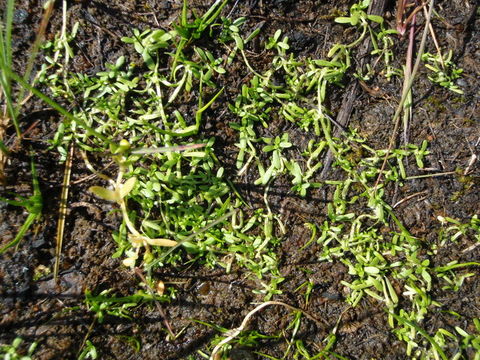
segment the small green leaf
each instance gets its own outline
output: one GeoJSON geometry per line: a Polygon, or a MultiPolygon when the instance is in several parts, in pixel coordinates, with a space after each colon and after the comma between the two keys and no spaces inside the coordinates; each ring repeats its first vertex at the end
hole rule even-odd
{"type": "Polygon", "coordinates": [[[377,267],[367,266],[365,268],[364,266],[364,271],[369,274],[378,274],[380,271],[377,267]]]}
{"type": "Polygon", "coordinates": [[[126,85],[119,82],[116,82],[115,85],[116,86],[121,90],[126,92],[129,91],[129,87],[126,85]]]}
{"type": "Polygon", "coordinates": [[[274,40],[277,41],[278,41],[279,38],[281,34],[281,30],[279,29],[275,32],[274,36],[274,40]]]}
{"type": "Polygon", "coordinates": [[[147,50],[148,49],[146,49],[141,52],[143,59],[145,63],[148,67],[150,70],[154,70],[155,66],[155,63],[153,59],[147,50]]]}
{"type": "Polygon", "coordinates": [[[118,69],[123,66],[123,65],[125,62],[125,56],[120,56],[117,60],[115,64],[115,68],[118,69]]]}
{"type": "Polygon", "coordinates": [[[235,35],[233,36],[237,47],[241,50],[244,50],[244,43],[242,38],[238,35],[235,35]]]}
{"type": "Polygon", "coordinates": [[[383,17],[375,15],[368,15],[367,18],[372,21],[377,23],[382,24],[384,20],[383,17]]]}
{"type": "Polygon", "coordinates": [[[246,43],[248,42],[259,34],[261,30],[261,28],[260,27],[255,30],[249,35],[248,36],[245,40],[245,44],[246,43]]]}
{"type": "Polygon", "coordinates": [[[121,41],[126,43],[131,44],[135,42],[137,40],[127,37],[121,37],[121,41]]]}
{"type": "Polygon", "coordinates": [[[279,45],[277,46],[285,50],[288,50],[289,48],[289,46],[287,42],[288,40],[288,38],[283,38],[285,39],[281,42],[280,42],[276,45],[279,45]]]}
{"type": "Polygon", "coordinates": [[[460,335],[464,337],[468,337],[469,335],[468,333],[459,327],[457,326],[455,326],[455,329],[460,335]]]}
{"type": "Polygon", "coordinates": [[[279,151],[274,151],[272,154],[272,165],[274,169],[279,169],[281,168],[281,164],[280,153],[279,151]]]}
{"type": "Polygon", "coordinates": [[[120,198],[122,199],[129,194],[135,185],[137,180],[136,177],[131,177],[133,178],[130,178],[120,187],[119,192],[120,198]]]}
{"type": "Polygon", "coordinates": [[[271,178],[273,174],[274,168],[273,166],[270,166],[265,172],[261,179],[262,179],[262,184],[265,185],[268,183],[271,178]]]}
{"type": "Polygon", "coordinates": [[[142,54],[144,50],[144,46],[139,42],[135,40],[133,43],[134,45],[134,47],[137,52],[137,53],[142,54]]]}
{"type": "Polygon", "coordinates": [[[348,24],[352,24],[353,26],[352,19],[349,17],[337,17],[336,19],[335,17],[335,22],[339,23],[348,24]]]}
{"type": "Polygon", "coordinates": [[[117,191],[113,191],[99,186],[93,186],[89,188],[89,191],[93,193],[97,196],[105,200],[117,202],[121,200],[121,199],[117,191]]]}

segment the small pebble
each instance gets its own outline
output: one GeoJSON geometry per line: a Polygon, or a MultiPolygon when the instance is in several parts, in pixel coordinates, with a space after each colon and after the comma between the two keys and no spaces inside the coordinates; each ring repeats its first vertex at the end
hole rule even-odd
{"type": "Polygon", "coordinates": [[[29,14],[26,10],[22,9],[18,9],[14,11],[13,16],[13,23],[16,24],[22,24],[28,18],[29,14]]]}
{"type": "Polygon", "coordinates": [[[208,294],[210,291],[210,284],[207,282],[202,282],[198,287],[197,289],[199,294],[202,295],[208,295],[208,294]]]}
{"type": "Polygon", "coordinates": [[[468,84],[467,83],[463,78],[460,78],[456,80],[456,85],[462,88],[468,87],[467,86],[468,84]]]}
{"type": "Polygon", "coordinates": [[[36,240],[31,243],[31,247],[35,249],[43,247],[46,243],[46,241],[43,235],[42,233],[42,235],[36,238],[36,240]]]}
{"type": "Polygon", "coordinates": [[[254,357],[250,351],[242,349],[232,349],[229,354],[229,359],[234,360],[254,360],[254,357]]]}
{"type": "Polygon", "coordinates": [[[171,8],[171,3],[168,1],[162,1],[156,6],[160,9],[167,10],[171,8]]]}

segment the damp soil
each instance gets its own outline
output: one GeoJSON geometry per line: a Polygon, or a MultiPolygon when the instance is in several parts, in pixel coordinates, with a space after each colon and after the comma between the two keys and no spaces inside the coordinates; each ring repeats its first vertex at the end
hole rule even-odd
{"type": "MultiPolygon", "coordinates": [[[[57,215],[63,175],[58,152],[50,149],[46,140],[52,138],[60,120],[59,115],[40,102],[32,99],[22,108],[21,123],[25,137],[21,146],[17,144],[13,129],[8,129],[3,141],[13,150],[4,169],[5,183],[0,189],[4,197],[11,192],[26,196],[31,195],[30,148],[34,152],[44,204],[42,217],[27,234],[17,250],[8,252],[0,257],[0,343],[10,343],[17,336],[39,343],[35,359],[75,359],[86,337],[97,347],[101,359],[202,359],[199,353],[218,332],[191,319],[231,328],[239,326],[243,318],[263,296],[251,292],[261,287],[260,283],[245,275],[244,269],[234,269],[227,275],[223,269],[206,269],[196,265],[186,268],[165,267],[155,272],[154,277],[176,288],[176,298],[164,306],[164,312],[176,332],[183,330],[176,340],[167,341],[162,315],[155,306],[142,306],[133,310],[131,320],[107,316],[104,322],[91,327],[94,317],[84,307],[84,291],[114,289],[116,294],[127,296],[139,288],[140,279],[111,255],[117,250],[111,235],[121,220],[111,204],[96,200],[87,189],[95,184],[78,153],[74,159],[59,284],[55,283],[51,275],[41,275],[42,267],[53,269],[57,215]],[[130,339],[137,339],[142,346],[137,350],[130,339]]],[[[413,194],[419,194],[395,208],[397,215],[414,236],[430,241],[439,233],[438,215],[449,216],[465,222],[479,212],[480,161],[471,162],[479,154],[480,120],[480,18],[475,0],[436,1],[440,18],[433,20],[440,47],[453,50],[454,60],[465,71],[458,83],[465,95],[456,94],[427,82],[424,68],[415,87],[413,120],[410,126],[409,142],[419,144],[426,138],[429,142],[428,167],[439,173],[462,170],[454,174],[408,181],[405,186],[386,188],[386,202],[393,204],[413,194]],[[460,176],[470,163],[469,174],[460,176]]],[[[325,263],[318,260],[318,244],[299,250],[311,238],[303,223],[322,223],[326,215],[325,204],[332,196],[332,189],[325,187],[303,199],[292,194],[288,181],[278,180],[270,194],[273,210],[279,213],[288,230],[277,250],[283,277],[282,293],[274,299],[302,308],[322,323],[303,320],[296,337],[319,347],[341,318],[335,352],[349,359],[406,359],[406,346],[391,333],[384,312],[375,300],[366,296],[356,308],[350,308],[345,302],[345,289],[341,282],[352,279],[342,262],[325,263]],[[309,303],[297,288],[308,280],[314,284],[309,303]]],[[[77,54],[72,62],[72,70],[92,74],[104,69],[105,62],[113,62],[121,55],[133,56],[119,37],[130,36],[132,28],[167,28],[178,18],[182,1],[140,0],[110,0],[84,1],[68,1],[68,24],[81,23],[75,43],[77,54]]],[[[279,28],[291,39],[291,49],[297,56],[322,58],[333,43],[347,41],[352,35],[332,19],[349,8],[350,1],[278,0],[244,0],[230,3],[224,11],[234,18],[246,16],[247,30],[263,24],[259,37],[247,50],[253,67],[260,70],[268,67],[270,59],[263,50],[263,43],[279,28]]],[[[391,121],[401,90],[401,79],[387,83],[379,80],[353,92],[353,109],[349,117],[350,124],[375,148],[386,147],[393,127],[391,121]]],[[[225,110],[247,78],[248,70],[240,65],[223,79],[225,90],[217,107],[205,114],[204,133],[215,137],[220,160],[227,169],[233,169],[236,137],[227,124],[231,115],[225,110]]],[[[15,67],[22,70],[40,20],[40,1],[20,0],[16,4],[14,39],[15,67]]],[[[461,313],[464,319],[480,318],[480,277],[478,273],[466,280],[458,292],[437,291],[434,296],[448,310],[461,313]]],[[[247,327],[268,335],[280,334],[291,321],[290,311],[281,307],[269,307],[253,319],[247,327]]],[[[472,247],[473,240],[466,238],[431,257],[433,263],[480,261],[480,247],[472,247]]],[[[20,208],[0,203],[0,237],[2,245],[13,239],[27,214],[20,208]]],[[[258,359],[251,349],[281,358],[288,345],[284,338],[262,340],[252,348],[235,348],[230,359],[258,359]]],[[[263,206],[263,190],[250,185],[254,179],[246,177],[233,179],[241,194],[254,207],[263,206]]],[[[442,312],[431,313],[424,325],[428,328],[463,326],[463,322],[442,312]]],[[[307,142],[307,135],[297,132],[288,122],[278,119],[268,135],[287,131],[295,141],[307,142]]],[[[345,92],[339,88],[328,96],[332,113],[340,112],[345,92]]],[[[61,26],[61,7],[53,12],[46,36],[51,39],[61,26]]],[[[387,1],[381,15],[393,24],[395,1],[387,1]]],[[[394,50],[400,66],[408,45],[404,39],[398,41],[394,50]]],[[[188,2],[199,13],[207,10],[210,2],[198,0],[188,2]]],[[[332,167],[327,177],[334,180],[338,175],[332,167]]],[[[418,172],[413,164],[409,164],[409,175],[418,172]]],[[[350,76],[347,83],[356,81],[350,76]]]]}

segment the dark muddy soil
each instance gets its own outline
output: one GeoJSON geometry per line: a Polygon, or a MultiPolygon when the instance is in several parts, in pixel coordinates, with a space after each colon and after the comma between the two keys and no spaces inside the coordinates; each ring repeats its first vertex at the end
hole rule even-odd
{"type": "MultiPolygon", "coordinates": [[[[13,149],[5,168],[6,183],[0,189],[5,198],[12,192],[26,196],[31,194],[30,147],[34,150],[44,204],[42,218],[25,237],[17,251],[10,251],[0,257],[0,343],[10,343],[17,336],[39,343],[35,359],[75,359],[86,337],[96,346],[103,359],[201,359],[199,353],[218,332],[191,319],[215,324],[229,329],[239,326],[243,318],[264,297],[251,291],[262,286],[237,268],[228,275],[221,269],[167,267],[155,273],[155,277],[176,287],[176,299],[162,307],[175,332],[185,329],[174,341],[167,341],[162,317],[155,306],[142,306],[133,311],[133,320],[106,317],[103,323],[90,327],[95,316],[84,308],[84,291],[114,289],[116,294],[127,296],[139,288],[140,279],[118,259],[111,259],[116,247],[111,235],[122,221],[110,205],[96,199],[86,190],[95,183],[79,155],[75,153],[59,284],[55,284],[52,275],[41,276],[42,268],[53,269],[57,215],[64,169],[55,150],[48,150],[47,139],[52,139],[60,117],[34,98],[22,109],[21,120],[25,138],[21,146],[15,144],[14,129],[8,129],[4,142],[13,149]],[[134,349],[131,339],[139,340],[140,349],[134,349]]],[[[322,223],[326,213],[323,204],[332,197],[331,189],[324,187],[305,199],[292,195],[289,183],[277,181],[270,201],[274,211],[280,213],[288,231],[278,249],[284,281],[281,285],[282,293],[274,299],[302,308],[321,322],[303,321],[296,337],[320,348],[341,315],[334,351],[349,359],[406,359],[405,345],[391,333],[385,313],[372,298],[365,297],[357,307],[351,309],[345,302],[345,288],[340,282],[351,278],[342,262],[327,263],[318,261],[319,246],[314,244],[299,252],[310,237],[304,222],[322,223]],[[298,287],[308,280],[314,283],[314,288],[308,305],[298,287]]],[[[430,142],[427,167],[440,174],[466,169],[475,154],[480,153],[480,18],[475,0],[436,1],[439,16],[433,22],[439,44],[444,49],[453,49],[454,60],[465,72],[457,84],[465,91],[463,96],[433,85],[421,75],[414,89],[414,114],[410,129],[410,143],[420,144],[425,138],[430,142]]],[[[114,62],[119,55],[134,57],[119,37],[131,35],[131,28],[168,28],[178,17],[182,2],[153,0],[124,1],[112,0],[68,1],[68,24],[81,23],[75,45],[77,54],[72,62],[73,70],[92,74],[103,69],[105,62],[114,62]]],[[[230,3],[223,12],[233,18],[247,16],[247,33],[261,22],[265,22],[259,37],[248,49],[249,60],[256,69],[267,69],[270,59],[262,50],[264,41],[279,28],[291,39],[291,49],[298,56],[322,58],[334,42],[346,42],[351,35],[332,20],[340,13],[347,11],[352,1],[283,0],[244,0],[230,3]]],[[[387,200],[392,205],[412,194],[422,193],[396,207],[397,215],[414,236],[428,241],[438,233],[437,215],[449,216],[465,222],[479,212],[480,161],[471,163],[468,176],[453,174],[409,181],[402,187],[387,189],[387,200]]],[[[369,83],[370,92],[359,86],[352,94],[354,101],[349,123],[376,148],[386,148],[393,126],[391,121],[402,87],[400,78],[389,82],[369,83]]],[[[217,138],[216,147],[222,149],[218,156],[226,168],[234,168],[235,136],[226,124],[232,115],[225,111],[248,74],[248,70],[241,65],[224,80],[226,88],[217,108],[206,114],[205,133],[217,138]]],[[[14,45],[16,67],[21,70],[40,21],[40,1],[18,0],[16,7],[14,45]]],[[[458,293],[438,290],[434,297],[448,310],[461,313],[464,319],[480,318],[480,275],[466,278],[458,293]]],[[[279,334],[292,320],[290,311],[281,307],[269,307],[253,319],[247,327],[268,335],[279,334]]],[[[12,240],[26,216],[22,208],[0,203],[0,239],[2,245],[12,240]]],[[[263,340],[253,347],[238,348],[230,354],[231,359],[257,359],[254,350],[281,358],[289,344],[282,338],[263,340]]],[[[480,261],[480,246],[464,252],[473,242],[467,239],[438,252],[433,261],[442,264],[455,260],[463,262],[480,261]]],[[[254,182],[247,177],[233,179],[244,197],[252,204],[263,204],[263,191],[249,185],[254,182]]],[[[424,325],[433,327],[462,326],[462,322],[445,313],[435,311],[424,325]]],[[[61,4],[55,9],[46,36],[50,39],[61,27],[61,4]]],[[[333,113],[340,111],[345,94],[340,88],[328,98],[333,113]]],[[[394,50],[398,68],[404,61],[408,41],[399,39],[394,50]]],[[[305,134],[296,134],[285,120],[278,120],[277,129],[308,142],[305,134]]],[[[382,15],[394,25],[395,1],[388,1],[382,15]]],[[[211,1],[188,1],[199,13],[207,10],[211,1]]],[[[335,169],[331,169],[327,178],[336,179],[335,169]]],[[[408,173],[418,172],[413,163],[408,173]]]]}

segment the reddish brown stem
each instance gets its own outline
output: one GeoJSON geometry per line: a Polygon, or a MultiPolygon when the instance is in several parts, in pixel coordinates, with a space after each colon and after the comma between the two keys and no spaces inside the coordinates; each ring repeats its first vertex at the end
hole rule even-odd
{"type": "MultiPolygon", "coordinates": [[[[175,339],[175,335],[174,333],[163,309],[159,302],[155,299],[154,300],[157,308],[159,312],[161,317],[163,318],[163,322],[169,333],[171,339],[175,339]]],[[[140,268],[136,267],[135,270],[136,275],[144,282],[150,294],[150,295],[155,296],[154,290],[151,287],[143,274],[143,272],[140,268]]]]}

